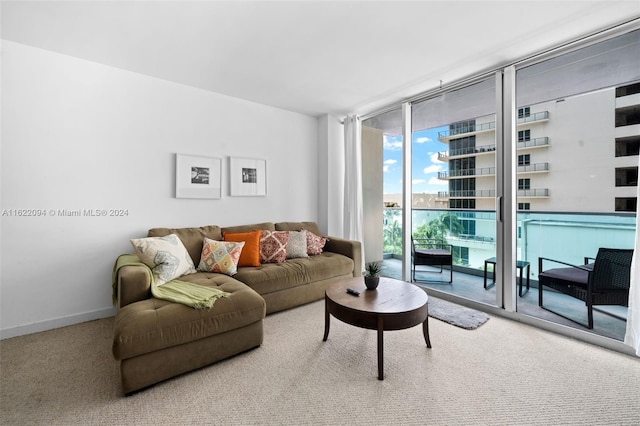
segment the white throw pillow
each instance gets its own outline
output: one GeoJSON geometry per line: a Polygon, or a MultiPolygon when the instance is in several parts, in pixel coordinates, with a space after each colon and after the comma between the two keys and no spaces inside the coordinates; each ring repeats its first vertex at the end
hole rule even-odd
{"type": "Polygon", "coordinates": [[[136,254],[141,261],[151,268],[153,275],[155,284],[158,286],[184,275],[191,274],[197,272],[193,262],[188,252],[179,237],[175,234],[171,234],[163,237],[152,237],[136,239],[132,239],[131,242],[136,254]]]}
{"type": "Polygon", "coordinates": [[[286,254],[286,258],[308,258],[307,247],[307,241],[306,230],[301,231],[289,231],[289,238],[287,244],[286,254]]]}

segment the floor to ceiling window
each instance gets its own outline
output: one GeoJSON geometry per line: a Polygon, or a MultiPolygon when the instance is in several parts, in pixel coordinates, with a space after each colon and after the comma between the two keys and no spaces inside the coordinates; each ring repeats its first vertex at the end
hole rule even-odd
{"type": "MultiPolygon", "coordinates": [[[[580,273],[580,269],[566,264],[578,266],[593,265],[600,249],[632,249],[634,245],[638,163],[637,146],[640,140],[640,30],[626,34],[519,68],[516,75],[517,153],[517,246],[518,258],[529,265],[532,280],[539,284],[540,270],[557,269],[580,273]]],[[[518,311],[537,317],[622,340],[624,336],[627,308],[621,302],[626,297],[612,297],[593,307],[593,329],[589,328],[586,294],[572,293],[571,289],[544,287],[542,289],[544,310],[529,308],[530,304],[518,303],[518,311]]],[[[540,286],[536,287],[521,298],[539,302],[540,286]]]]}
{"type": "Polygon", "coordinates": [[[409,236],[445,241],[453,251],[453,281],[449,284],[447,271],[440,272],[440,268],[420,268],[416,274],[417,283],[439,295],[447,294],[461,301],[478,302],[546,321],[620,340],[624,337],[627,307],[616,296],[593,308],[593,326],[589,329],[587,305],[577,293],[547,286],[542,289],[544,306],[540,306],[540,261],[544,270],[571,265],[592,269],[601,249],[631,249],[634,242],[640,144],[640,30],[634,29],[578,46],[568,46],[460,84],[418,98],[363,121],[363,149],[381,150],[377,165],[383,176],[383,211],[372,219],[382,230],[382,254],[385,275],[412,280],[405,266],[412,261],[405,241],[409,236]],[[514,195],[502,209],[496,209],[496,202],[508,179],[514,195]],[[514,99],[504,111],[505,88],[497,84],[513,85],[514,99]],[[511,212],[502,226],[496,211],[511,212]],[[505,247],[515,253],[513,260],[505,261],[505,247]],[[364,128],[376,143],[367,145],[364,128]],[[500,270],[500,258],[511,271],[500,270]],[[547,259],[563,262],[547,265],[547,259]],[[504,225],[514,232],[504,234],[504,225]],[[410,178],[402,170],[411,169],[410,178]],[[409,111],[410,121],[403,117],[409,111]]]}
{"type": "Polygon", "coordinates": [[[449,274],[438,272],[439,268],[416,266],[416,282],[426,287],[464,296],[473,300],[495,305],[496,299],[492,272],[496,253],[495,200],[496,149],[495,114],[496,108],[495,77],[491,77],[412,103],[412,192],[413,196],[412,213],[412,234],[416,239],[427,240],[433,244],[443,241],[453,253],[453,282],[449,284],[449,274]],[[486,284],[484,280],[485,266],[489,269],[486,284]],[[478,277],[483,279],[481,284],[478,277]]]}

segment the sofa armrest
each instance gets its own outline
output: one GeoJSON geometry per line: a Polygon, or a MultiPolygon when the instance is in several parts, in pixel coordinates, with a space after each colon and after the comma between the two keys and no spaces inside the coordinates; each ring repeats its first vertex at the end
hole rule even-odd
{"type": "Polygon", "coordinates": [[[151,274],[150,270],[146,265],[125,265],[119,268],[117,272],[116,290],[117,292],[117,308],[120,309],[125,306],[138,301],[149,299],[151,296],[151,274]]]}
{"type": "Polygon", "coordinates": [[[354,261],[354,268],[353,275],[354,277],[361,276],[363,268],[362,263],[361,244],[359,241],[349,240],[341,238],[329,236],[324,248],[325,251],[341,254],[350,258],[354,261]]]}

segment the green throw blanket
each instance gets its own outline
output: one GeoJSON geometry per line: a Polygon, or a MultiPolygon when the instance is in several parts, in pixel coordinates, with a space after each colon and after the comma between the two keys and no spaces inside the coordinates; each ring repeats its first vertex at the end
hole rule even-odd
{"type": "Polygon", "coordinates": [[[179,280],[172,280],[160,286],[156,286],[154,282],[154,278],[151,270],[148,266],[140,261],[137,256],[130,254],[124,254],[119,256],[114,266],[112,277],[112,297],[114,305],[118,299],[117,290],[117,275],[120,268],[129,265],[136,265],[145,267],[149,274],[151,282],[151,290],[153,297],[160,299],[182,304],[198,309],[210,309],[216,300],[222,297],[226,297],[231,294],[215,288],[207,287],[179,280]]]}

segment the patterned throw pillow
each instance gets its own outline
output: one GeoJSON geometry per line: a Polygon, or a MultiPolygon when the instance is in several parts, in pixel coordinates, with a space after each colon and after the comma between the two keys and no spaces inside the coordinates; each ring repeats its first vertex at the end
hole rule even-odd
{"type": "Polygon", "coordinates": [[[306,230],[300,231],[289,231],[289,239],[287,245],[286,254],[286,258],[304,258],[308,257],[307,250],[307,241],[306,230]]]}
{"type": "Polygon", "coordinates": [[[239,267],[248,266],[260,266],[260,244],[261,230],[255,230],[253,231],[245,232],[229,233],[227,232],[223,233],[223,237],[224,241],[240,242],[244,241],[245,245],[242,251],[238,265],[239,267]]]}
{"type": "Polygon", "coordinates": [[[325,245],[327,241],[327,238],[319,236],[312,232],[306,229],[307,239],[307,255],[317,255],[321,254],[325,245]]]}
{"type": "Polygon", "coordinates": [[[232,276],[237,273],[238,262],[240,258],[245,242],[227,242],[209,239],[205,237],[204,240],[201,258],[198,268],[199,271],[210,272],[217,272],[232,276]]]}
{"type": "Polygon", "coordinates": [[[130,240],[134,249],[136,254],[141,261],[151,268],[154,279],[155,285],[160,286],[168,282],[181,276],[197,272],[194,265],[193,261],[179,237],[175,234],[171,234],[163,237],[150,237],[130,240]]]}
{"type": "Polygon", "coordinates": [[[263,230],[260,241],[260,257],[261,263],[281,263],[286,260],[287,248],[289,237],[289,233],[286,231],[273,231],[263,230]]]}

